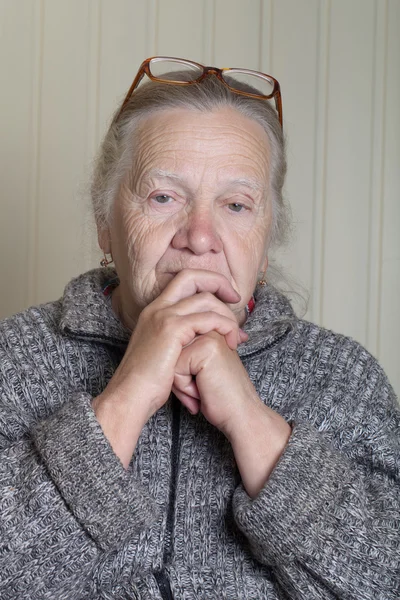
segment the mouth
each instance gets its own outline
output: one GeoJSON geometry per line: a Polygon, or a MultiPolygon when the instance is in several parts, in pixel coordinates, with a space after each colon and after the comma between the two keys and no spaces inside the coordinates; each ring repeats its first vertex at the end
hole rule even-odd
{"type": "Polygon", "coordinates": [[[180,266],[182,265],[176,266],[166,267],[166,270],[159,271],[159,275],[164,281],[166,285],[176,277],[181,271],[186,270],[197,270],[206,271],[212,273],[216,273],[225,277],[231,284],[237,292],[236,287],[229,272],[224,269],[217,269],[195,266],[180,266]]]}

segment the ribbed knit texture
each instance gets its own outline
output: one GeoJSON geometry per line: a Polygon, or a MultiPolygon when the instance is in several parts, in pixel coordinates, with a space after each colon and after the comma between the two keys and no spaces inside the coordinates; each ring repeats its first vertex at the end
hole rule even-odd
{"type": "Polygon", "coordinates": [[[30,309],[0,323],[0,600],[96,600],[161,599],[154,572],[162,572],[169,580],[175,600],[296,599],[389,600],[400,599],[400,412],[392,389],[376,360],[355,341],[296,318],[287,300],[269,285],[256,291],[256,307],[245,326],[250,340],[239,348],[239,354],[263,402],[293,424],[293,434],[279,462],[260,494],[252,501],[244,491],[229,442],[200,415],[194,417],[179,405],[179,444],[173,449],[178,453],[171,550],[164,554],[171,475],[172,405],[170,401],[145,425],[129,469],[125,471],[103,434],[89,402],[104,389],[124,353],[130,335],[114,315],[101,289],[113,270],[95,270],[70,282],[61,301],[30,309]]]}

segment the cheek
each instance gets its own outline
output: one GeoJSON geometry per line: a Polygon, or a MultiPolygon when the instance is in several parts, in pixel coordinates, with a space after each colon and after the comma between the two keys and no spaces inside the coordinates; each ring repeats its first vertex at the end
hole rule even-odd
{"type": "Polygon", "coordinates": [[[236,312],[240,311],[247,304],[253,293],[258,281],[262,275],[267,251],[266,238],[265,240],[266,231],[262,228],[259,228],[244,238],[239,239],[229,245],[229,253],[225,252],[230,272],[235,283],[235,287],[242,297],[242,301],[239,305],[230,307],[236,312]]]}
{"type": "Polygon", "coordinates": [[[261,265],[265,257],[267,249],[267,245],[266,241],[268,232],[264,227],[255,227],[245,235],[231,235],[231,240],[228,245],[229,251],[228,259],[231,265],[231,269],[241,272],[236,274],[241,275],[241,279],[246,280],[252,279],[253,275],[257,277],[261,265]]]}
{"type": "Polygon", "coordinates": [[[125,253],[133,271],[139,271],[148,270],[154,267],[158,261],[165,252],[169,245],[174,233],[174,223],[158,222],[150,219],[135,207],[125,211],[122,217],[122,225],[125,253]]]}

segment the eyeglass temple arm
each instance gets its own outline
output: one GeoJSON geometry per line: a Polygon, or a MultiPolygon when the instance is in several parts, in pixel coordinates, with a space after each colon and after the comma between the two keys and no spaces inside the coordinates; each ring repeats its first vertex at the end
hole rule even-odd
{"type": "Polygon", "coordinates": [[[278,114],[280,124],[283,128],[283,122],[282,103],[282,99],[280,90],[279,88],[276,92],[275,97],[275,103],[278,114]]]}
{"type": "Polygon", "coordinates": [[[143,78],[145,74],[145,68],[141,68],[137,74],[130,88],[129,89],[118,113],[117,118],[118,119],[129,100],[133,92],[139,84],[143,78]]]}

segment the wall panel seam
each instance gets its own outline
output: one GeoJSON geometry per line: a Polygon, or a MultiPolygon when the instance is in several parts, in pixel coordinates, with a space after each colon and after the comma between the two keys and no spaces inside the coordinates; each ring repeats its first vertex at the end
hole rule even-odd
{"type": "Polygon", "coordinates": [[[263,36],[263,28],[264,8],[264,4],[263,0],[260,0],[259,7],[259,25],[258,32],[259,36],[258,53],[258,70],[261,71],[263,70],[262,63],[262,57],[263,51],[262,53],[263,46],[262,42],[263,36]]]}
{"type": "Polygon", "coordinates": [[[35,31],[32,37],[35,46],[33,51],[34,61],[32,84],[31,128],[32,142],[32,153],[29,178],[29,202],[28,233],[27,279],[27,284],[25,306],[36,304],[37,294],[38,240],[40,187],[40,177],[41,163],[40,159],[41,147],[40,140],[42,109],[43,60],[44,42],[45,0],[34,3],[34,17],[31,24],[35,31]]]}
{"type": "Polygon", "coordinates": [[[271,15],[271,4],[272,0],[261,0],[260,9],[260,24],[259,33],[260,37],[259,44],[259,70],[274,75],[276,75],[279,80],[279,74],[273,74],[270,62],[271,42],[271,32],[272,28],[271,15]]]}
{"type": "Polygon", "coordinates": [[[147,22],[146,26],[147,32],[147,38],[148,42],[147,47],[147,57],[157,55],[159,43],[158,38],[159,29],[158,24],[159,15],[158,4],[158,0],[147,0],[147,22]]]}
{"type": "Polygon", "coordinates": [[[212,38],[213,42],[212,43],[212,59],[211,61],[213,65],[215,63],[216,53],[215,49],[216,47],[215,41],[217,33],[217,28],[216,24],[217,20],[217,11],[216,4],[217,0],[213,0],[212,7],[213,10],[212,15],[212,33],[213,31],[212,38]]]}
{"type": "Polygon", "coordinates": [[[102,7],[103,3],[96,0],[91,0],[88,6],[88,13],[89,33],[87,47],[87,67],[86,90],[87,108],[86,106],[87,120],[86,153],[85,151],[86,161],[84,172],[85,181],[82,184],[81,200],[85,202],[85,221],[83,225],[84,240],[83,245],[86,269],[90,269],[95,262],[95,254],[93,244],[93,221],[91,209],[90,194],[90,184],[93,159],[96,153],[99,142],[99,112],[100,90],[100,63],[101,39],[102,7]]]}
{"type": "Polygon", "coordinates": [[[203,0],[203,51],[202,60],[205,65],[214,65],[215,49],[215,23],[216,13],[215,0],[203,0]]]}
{"type": "Polygon", "coordinates": [[[330,0],[321,0],[318,6],[319,15],[318,30],[317,55],[316,102],[314,157],[314,179],[313,220],[312,265],[311,269],[312,291],[312,304],[311,319],[321,324],[323,320],[324,257],[324,248],[326,209],[326,178],[328,151],[329,68],[330,42],[330,25],[331,11],[330,0]]]}
{"type": "Polygon", "coordinates": [[[379,1],[375,0],[374,57],[373,73],[371,94],[372,98],[371,125],[370,174],[368,249],[368,277],[366,294],[367,298],[366,329],[366,345],[374,355],[379,356],[380,336],[380,292],[382,276],[382,240],[383,217],[384,154],[385,112],[387,48],[387,23],[388,9],[387,0],[379,1]]]}
{"type": "Polygon", "coordinates": [[[269,29],[269,66],[270,72],[272,75],[274,70],[273,63],[273,59],[274,53],[273,55],[274,33],[273,23],[274,17],[274,0],[270,0],[269,29]]]}
{"type": "Polygon", "coordinates": [[[384,23],[384,60],[383,83],[382,114],[382,127],[381,150],[381,174],[379,195],[380,199],[379,224],[379,273],[378,286],[379,292],[378,296],[377,317],[376,327],[377,331],[377,348],[376,346],[377,357],[379,358],[381,350],[381,328],[382,316],[381,312],[382,308],[382,291],[383,293],[382,278],[383,236],[384,216],[385,205],[384,201],[385,195],[385,179],[384,175],[385,167],[386,124],[387,120],[386,110],[387,106],[387,82],[389,42],[389,1],[385,0],[384,23]]]}

